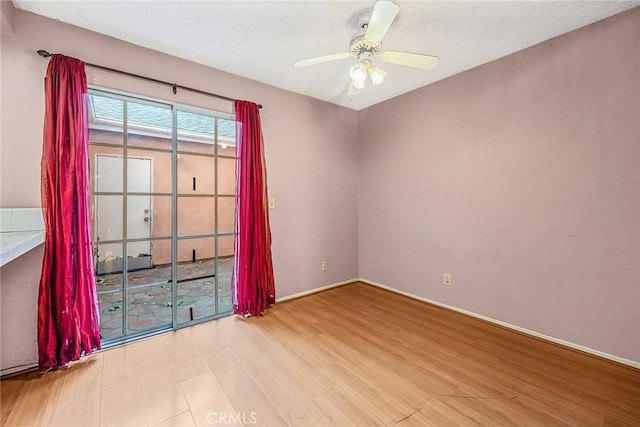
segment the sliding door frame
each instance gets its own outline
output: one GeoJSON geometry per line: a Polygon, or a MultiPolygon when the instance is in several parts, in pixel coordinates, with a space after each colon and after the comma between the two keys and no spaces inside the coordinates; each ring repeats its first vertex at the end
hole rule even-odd
{"type": "MultiPolygon", "coordinates": [[[[122,145],[110,143],[90,143],[90,146],[99,146],[121,149],[123,161],[123,192],[104,194],[122,196],[123,226],[121,239],[103,242],[93,241],[94,250],[101,244],[122,244],[123,258],[122,289],[106,291],[102,294],[122,292],[122,328],[120,337],[108,339],[103,342],[104,348],[122,344],[150,336],[171,331],[220,318],[232,314],[231,309],[220,314],[219,293],[219,237],[234,237],[234,231],[221,233],[219,227],[218,202],[220,198],[218,183],[218,158],[237,158],[218,154],[219,138],[218,120],[236,120],[234,115],[181,104],[165,100],[151,98],[93,85],[89,85],[88,94],[116,99],[123,102],[122,121],[122,145]],[[171,197],[171,235],[167,237],[150,237],[149,241],[171,240],[171,325],[143,331],[130,333],[128,318],[129,295],[128,243],[146,239],[128,239],[127,230],[127,200],[130,195],[136,196],[141,194],[127,192],[127,169],[128,149],[170,153],[171,157],[171,193],[156,193],[152,191],[146,195],[152,198],[156,196],[171,197]],[[179,287],[178,266],[178,241],[211,237],[214,241],[214,285],[215,313],[196,318],[182,323],[178,317],[178,293],[179,287]],[[129,101],[136,103],[169,109],[171,113],[171,150],[152,147],[128,146],[129,124],[127,106],[129,101]],[[180,195],[178,187],[178,157],[182,154],[192,156],[214,158],[214,194],[180,195]],[[183,197],[212,197],[214,201],[214,210],[215,220],[213,233],[179,236],[178,231],[178,200],[183,197]],[[214,124],[213,153],[204,153],[181,151],[178,145],[178,112],[193,113],[210,117],[214,124]]],[[[104,195],[91,187],[92,207],[96,196],[104,195]]],[[[153,284],[136,285],[137,289],[153,286],[153,284]]],[[[222,197],[231,197],[229,194],[222,197]]]]}

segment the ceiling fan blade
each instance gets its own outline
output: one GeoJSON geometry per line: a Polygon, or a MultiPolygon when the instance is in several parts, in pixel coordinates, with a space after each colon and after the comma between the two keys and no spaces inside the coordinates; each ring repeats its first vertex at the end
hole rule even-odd
{"type": "Polygon", "coordinates": [[[439,61],[439,58],[435,56],[416,54],[404,52],[392,51],[385,51],[380,56],[381,60],[384,62],[402,65],[425,70],[431,70],[436,67],[439,61]]]}
{"type": "Polygon", "coordinates": [[[391,1],[387,0],[378,0],[375,5],[370,19],[367,28],[365,36],[365,40],[373,44],[377,44],[380,43],[399,11],[399,6],[391,1]]]}
{"type": "Polygon", "coordinates": [[[318,64],[347,58],[352,55],[348,52],[343,53],[335,54],[318,57],[297,61],[294,65],[294,68],[300,68],[318,64]]]}

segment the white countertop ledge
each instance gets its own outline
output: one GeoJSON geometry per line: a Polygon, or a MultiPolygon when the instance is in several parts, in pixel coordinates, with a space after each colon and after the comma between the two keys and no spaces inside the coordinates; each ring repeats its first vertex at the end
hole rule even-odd
{"type": "Polygon", "coordinates": [[[40,245],[44,243],[45,235],[45,231],[16,231],[14,232],[4,232],[0,233],[0,266],[3,266],[40,245]]]}

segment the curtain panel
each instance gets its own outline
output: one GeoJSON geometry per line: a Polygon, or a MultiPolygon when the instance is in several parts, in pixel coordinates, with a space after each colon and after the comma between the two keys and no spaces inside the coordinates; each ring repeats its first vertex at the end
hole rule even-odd
{"type": "Polygon", "coordinates": [[[235,261],[233,279],[233,299],[234,313],[244,316],[262,314],[268,306],[275,303],[275,288],[272,263],[271,242],[267,194],[267,181],[262,131],[258,106],[254,103],[243,101],[235,101],[235,108],[237,128],[236,137],[236,154],[237,158],[236,175],[235,261]]]}
{"type": "Polygon", "coordinates": [[[90,216],[88,154],[87,91],[85,69],[82,61],[60,55],[53,55],[50,60],[45,80],[45,112],[43,146],[41,166],[41,194],[46,235],[38,304],[38,339],[39,367],[41,371],[53,370],[100,348],[100,324],[90,231],[90,216]]]}

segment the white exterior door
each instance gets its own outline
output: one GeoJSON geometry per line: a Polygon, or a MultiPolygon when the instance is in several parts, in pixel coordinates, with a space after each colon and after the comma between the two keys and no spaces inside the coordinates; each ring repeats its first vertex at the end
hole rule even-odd
{"type": "MultiPolygon", "coordinates": [[[[140,238],[149,239],[152,237],[151,196],[143,195],[138,196],[129,196],[127,203],[127,239],[138,239],[140,238]]],[[[151,193],[152,189],[151,186],[152,173],[151,166],[151,159],[147,158],[138,158],[128,157],[128,168],[127,175],[128,187],[127,191],[130,193],[134,192],[141,193],[151,193]]],[[[128,257],[151,256],[151,241],[145,241],[143,242],[134,242],[128,244],[128,257]]]]}
{"type": "MultiPolygon", "coordinates": [[[[96,196],[95,209],[96,241],[122,240],[123,213],[122,196],[96,196]]],[[[152,235],[152,216],[151,195],[129,195],[127,199],[127,239],[150,239],[152,235]]],[[[122,156],[98,155],[96,159],[96,192],[104,192],[123,193],[123,161],[122,156]]],[[[127,193],[151,193],[152,167],[151,159],[129,157],[127,167],[127,193]]],[[[142,256],[151,257],[151,241],[128,243],[128,258],[136,258],[142,256]]],[[[105,245],[98,255],[98,262],[118,259],[123,257],[122,245],[105,245]]]]}

